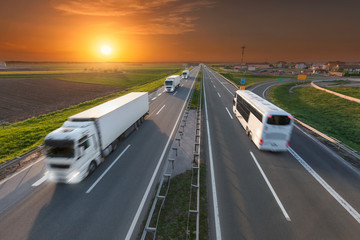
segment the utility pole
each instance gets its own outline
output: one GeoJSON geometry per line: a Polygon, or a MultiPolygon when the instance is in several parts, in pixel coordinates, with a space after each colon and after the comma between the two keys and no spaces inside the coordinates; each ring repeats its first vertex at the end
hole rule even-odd
{"type": "Polygon", "coordinates": [[[240,47],[242,48],[242,53],[241,64],[243,64],[243,62],[244,52],[246,47],[244,46],[240,47]]]}

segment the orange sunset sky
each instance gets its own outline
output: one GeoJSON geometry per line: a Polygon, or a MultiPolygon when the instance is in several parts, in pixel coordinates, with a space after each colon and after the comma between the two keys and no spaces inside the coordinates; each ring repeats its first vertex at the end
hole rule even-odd
{"type": "Polygon", "coordinates": [[[187,61],[222,62],[241,61],[241,46],[246,45],[244,61],[325,61],[329,60],[360,61],[360,13],[360,0],[327,1],[323,0],[201,0],[196,1],[186,0],[15,0],[9,1],[1,0],[0,13],[0,61],[74,61],[165,62],[169,61],[178,62],[187,61]],[[113,53],[106,55],[101,53],[100,48],[104,45],[110,46],[113,53]]]}

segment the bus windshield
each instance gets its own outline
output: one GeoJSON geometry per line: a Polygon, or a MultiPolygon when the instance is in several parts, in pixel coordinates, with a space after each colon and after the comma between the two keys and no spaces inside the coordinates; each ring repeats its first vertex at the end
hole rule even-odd
{"type": "Polygon", "coordinates": [[[290,116],[278,115],[268,115],[267,124],[274,125],[289,125],[291,121],[291,120],[290,116]]]}

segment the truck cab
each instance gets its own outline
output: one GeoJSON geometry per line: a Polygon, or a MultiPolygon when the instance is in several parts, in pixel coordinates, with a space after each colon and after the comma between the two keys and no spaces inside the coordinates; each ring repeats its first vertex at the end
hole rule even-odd
{"type": "Polygon", "coordinates": [[[46,162],[45,160],[48,178],[51,181],[70,183],[78,183],[96,168],[96,166],[100,164],[101,160],[101,150],[99,146],[99,141],[95,126],[93,122],[74,122],[66,121],[61,128],[55,130],[46,136],[45,140],[46,162]]]}

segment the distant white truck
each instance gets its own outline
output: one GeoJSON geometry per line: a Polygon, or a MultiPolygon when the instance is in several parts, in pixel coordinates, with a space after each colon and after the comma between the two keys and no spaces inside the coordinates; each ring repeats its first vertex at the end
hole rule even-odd
{"type": "Polygon", "coordinates": [[[189,75],[189,70],[184,70],[182,73],[182,78],[187,79],[188,79],[189,75]]]}
{"type": "Polygon", "coordinates": [[[174,92],[177,87],[179,86],[181,78],[180,75],[173,75],[167,78],[166,79],[164,85],[166,91],[169,92],[174,92]]]}
{"type": "Polygon", "coordinates": [[[48,134],[45,138],[45,149],[46,153],[45,164],[47,171],[48,180],[58,182],[73,183],[77,183],[84,179],[88,174],[91,174],[110,152],[115,149],[120,138],[128,134],[142,123],[149,110],[148,92],[133,92],[72,116],[59,128],[48,134]]]}

